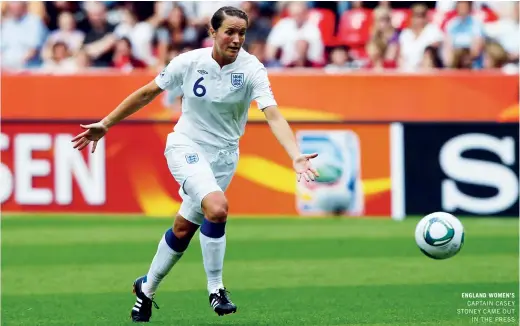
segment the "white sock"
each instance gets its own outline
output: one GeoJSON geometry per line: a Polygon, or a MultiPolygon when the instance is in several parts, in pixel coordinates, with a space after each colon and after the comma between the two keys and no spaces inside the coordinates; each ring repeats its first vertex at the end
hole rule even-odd
{"type": "Polygon", "coordinates": [[[177,252],[170,248],[165,239],[164,234],[159,243],[157,251],[153,259],[149,270],[147,276],[146,282],[142,284],[142,290],[145,295],[151,299],[163,278],[167,275],[176,262],[182,257],[183,253],[177,252]]]}
{"type": "Polygon", "coordinates": [[[218,289],[223,288],[222,276],[224,259],[226,246],[226,234],[219,238],[212,238],[200,233],[199,233],[205,271],[206,273],[208,282],[207,287],[210,294],[218,291],[218,289]]]}

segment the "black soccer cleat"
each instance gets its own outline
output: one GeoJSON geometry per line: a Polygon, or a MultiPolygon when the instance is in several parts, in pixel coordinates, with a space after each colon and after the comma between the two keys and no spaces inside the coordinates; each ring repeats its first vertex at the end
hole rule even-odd
{"type": "Polygon", "coordinates": [[[160,309],[156,303],[153,299],[148,298],[142,291],[142,284],[146,277],[147,276],[142,276],[135,280],[133,284],[133,292],[136,296],[136,302],[133,307],[131,311],[131,317],[133,322],[149,322],[152,315],[152,303],[156,309],[160,309]]]}
{"type": "Polygon", "coordinates": [[[215,293],[210,294],[209,299],[210,305],[215,312],[220,316],[221,316],[237,312],[237,306],[231,302],[228,295],[229,293],[225,288],[221,288],[215,293]]]}

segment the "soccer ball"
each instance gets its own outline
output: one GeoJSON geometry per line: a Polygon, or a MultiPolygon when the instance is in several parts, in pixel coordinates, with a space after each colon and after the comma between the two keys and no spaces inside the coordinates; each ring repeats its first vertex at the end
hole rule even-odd
{"type": "Polygon", "coordinates": [[[464,242],[464,229],[462,223],[454,216],[445,212],[435,212],[423,217],[416,226],[415,235],[416,242],[421,251],[427,256],[434,259],[445,259],[455,256],[461,249],[464,242]]]}

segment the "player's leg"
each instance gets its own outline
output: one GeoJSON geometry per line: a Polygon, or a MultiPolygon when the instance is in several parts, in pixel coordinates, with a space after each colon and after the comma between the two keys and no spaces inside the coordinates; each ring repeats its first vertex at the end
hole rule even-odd
{"type": "Polygon", "coordinates": [[[202,251],[204,268],[207,276],[207,287],[209,294],[209,301],[212,308],[218,315],[223,315],[236,312],[237,308],[235,304],[231,301],[223,283],[223,269],[226,246],[226,239],[225,228],[227,220],[228,206],[226,198],[223,191],[217,191],[207,194],[202,201],[202,207],[205,217],[200,229],[200,242],[202,251]]]}
{"type": "Polygon", "coordinates": [[[228,205],[226,197],[222,191],[217,191],[208,194],[204,198],[201,205],[205,217],[200,230],[200,240],[205,269],[208,281],[207,288],[210,294],[218,291],[218,289],[223,288],[222,275],[223,264],[226,245],[225,228],[227,220],[228,205]]]}
{"type": "Polygon", "coordinates": [[[168,229],[162,237],[159,243],[156,254],[153,259],[148,272],[143,281],[142,290],[147,297],[152,298],[156,291],[160,283],[169,272],[174,265],[180,260],[188,246],[193,236],[199,227],[199,225],[195,224],[182,216],[181,211],[176,216],[174,222],[173,227],[168,229]]]}
{"type": "Polygon", "coordinates": [[[223,282],[223,269],[226,246],[226,234],[225,230],[228,212],[228,203],[224,192],[227,188],[235,171],[238,160],[238,152],[233,152],[222,155],[219,152],[219,159],[212,163],[212,168],[218,185],[222,190],[208,193],[202,200],[201,205],[205,217],[200,229],[200,240],[203,257],[203,261],[208,281],[207,286],[210,297],[209,298],[211,306],[217,314],[222,315],[236,312],[237,308],[230,299],[223,282]]]}
{"type": "MultiPolygon", "coordinates": [[[[177,214],[174,221],[173,227],[168,229],[161,238],[158,247],[147,274],[135,280],[133,286],[133,291],[136,296],[136,302],[132,308],[131,315],[133,321],[138,322],[148,322],[152,314],[152,305],[158,308],[153,299],[155,293],[160,283],[173,267],[180,259],[188,246],[191,239],[199,227],[199,225],[183,217],[186,216],[193,218],[196,213],[192,211],[193,204],[183,202],[180,210],[177,214]]],[[[202,214],[195,217],[202,221],[202,214]]]]}

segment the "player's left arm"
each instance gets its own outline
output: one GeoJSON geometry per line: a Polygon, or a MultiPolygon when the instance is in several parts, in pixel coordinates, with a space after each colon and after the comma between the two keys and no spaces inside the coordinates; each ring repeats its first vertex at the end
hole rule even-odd
{"type": "Polygon", "coordinates": [[[263,109],[263,112],[272,132],[280,143],[284,148],[292,160],[301,154],[298,146],[293,132],[290,126],[276,105],[272,105],[267,107],[263,109]]]}
{"type": "Polygon", "coordinates": [[[260,110],[262,110],[264,114],[272,132],[291,158],[293,165],[298,177],[299,182],[302,177],[308,181],[313,180],[320,175],[312,165],[310,160],[318,156],[316,153],[310,154],[302,154],[296,141],[296,138],[291,128],[279,109],[273,95],[268,78],[266,69],[262,67],[256,71],[252,84],[252,100],[256,101],[260,110]]]}
{"type": "Polygon", "coordinates": [[[300,181],[302,177],[307,181],[314,181],[319,175],[316,169],[311,164],[310,160],[318,156],[318,153],[306,154],[300,153],[299,147],[297,144],[295,136],[290,126],[276,105],[272,105],[263,109],[263,111],[271,130],[279,142],[284,148],[293,161],[293,165],[298,177],[298,181],[300,181]]]}

